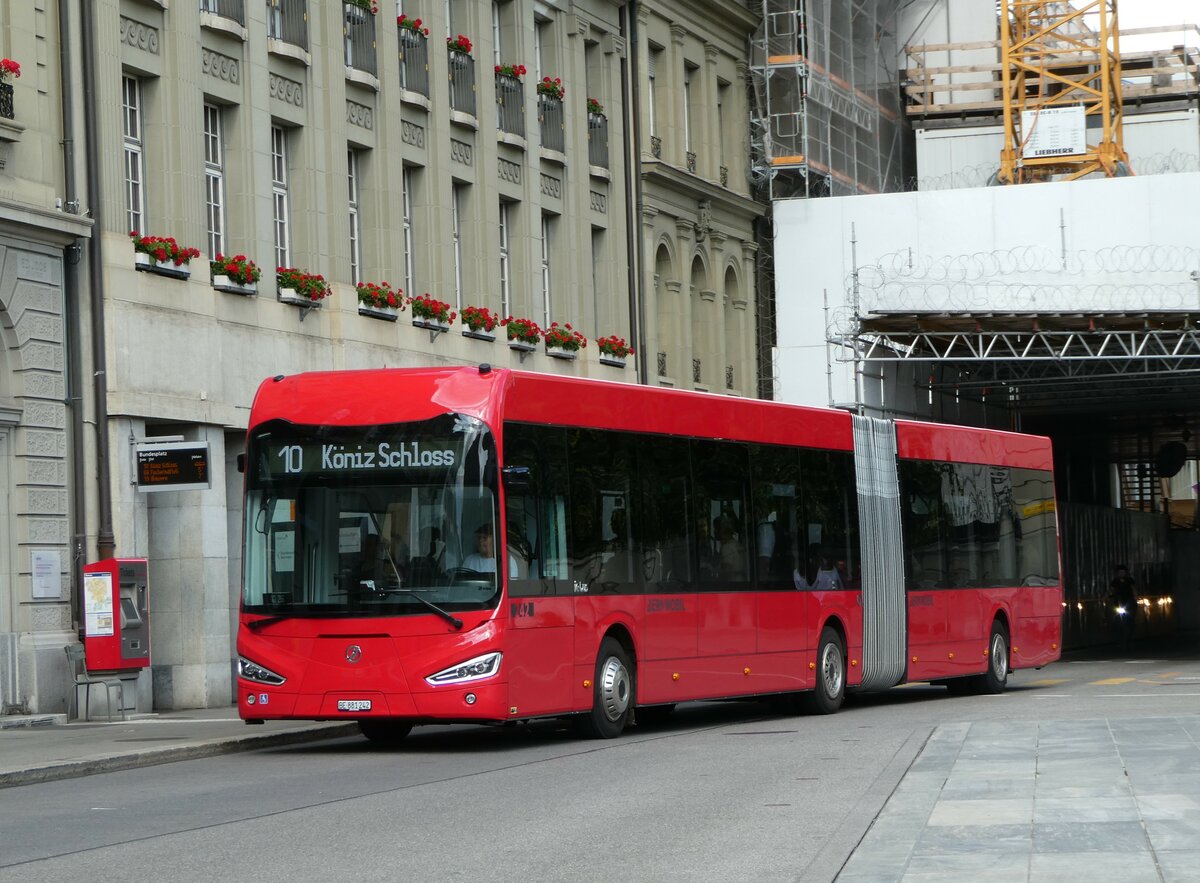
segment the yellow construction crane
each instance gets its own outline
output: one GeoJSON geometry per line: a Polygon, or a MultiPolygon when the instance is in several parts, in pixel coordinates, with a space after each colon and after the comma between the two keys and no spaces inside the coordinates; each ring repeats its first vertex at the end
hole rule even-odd
{"type": "Polygon", "coordinates": [[[1116,0],[1001,0],[1000,40],[1003,87],[1005,140],[998,177],[999,183],[1008,184],[1058,179],[1073,180],[1099,171],[1110,177],[1132,174],[1122,142],[1121,62],[1116,0]]]}

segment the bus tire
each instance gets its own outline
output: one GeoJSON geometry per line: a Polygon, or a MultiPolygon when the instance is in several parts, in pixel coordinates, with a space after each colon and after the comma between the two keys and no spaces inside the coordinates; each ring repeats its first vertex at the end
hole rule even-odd
{"type": "Polygon", "coordinates": [[[837,630],[827,625],[822,631],[818,647],[817,659],[816,682],[808,703],[810,712],[820,714],[828,714],[835,713],[843,703],[846,686],[846,658],[843,643],[837,630]]]}
{"type": "Polygon", "coordinates": [[[1006,629],[1000,620],[993,621],[988,644],[988,663],[986,672],[973,680],[974,692],[985,695],[1003,693],[1006,687],[1009,669],[1009,637],[1006,629]]]}
{"type": "Polygon", "coordinates": [[[626,652],[620,643],[611,637],[606,637],[601,644],[597,658],[593,683],[593,702],[591,711],[581,716],[579,721],[582,734],[590,738],[610,739],[619,736],[629,721],[633,707],[633,676],[626,652]]]}
{"type": "Polygon", "coordinates": [[[373,719],[360,719],[358,723],[361,733],[368,741],[381,746],[393,746],[404,740],[412,730],[412,724],[387,718],[375,718],[373,719]]]}

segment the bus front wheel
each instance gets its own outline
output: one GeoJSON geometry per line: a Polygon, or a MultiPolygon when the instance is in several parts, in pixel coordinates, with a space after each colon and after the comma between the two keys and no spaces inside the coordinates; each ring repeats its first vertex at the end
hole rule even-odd
{"type": "Polygon", "coordinates": [[[379,718],[375,719],[360,719],[358,723],[362,735],[370,742],[383,746],[390,746],[395,745],[404,740],[412,730],[412,724],[388,719],[379,718]]]}
{"type": "Polygon", "coordinates": [[[810,711],[821,714],[830,714],[836,712],[842,704],[845,695],[846,681],[845,650],[840,636],[834,628],[826,626],[822,631],[818,647],[816,681],[809,703],[810,711]]]}
{"type": "Polygon", "coordinates": [[[591,711],[579,718],[583,735],[593,738],[614,738],[621,734],[628,722],[633,704],[633,680],[627,654],[619,642],[607,636],[601,644],[597,659],[593,684],[593,705],[591,711]]]}

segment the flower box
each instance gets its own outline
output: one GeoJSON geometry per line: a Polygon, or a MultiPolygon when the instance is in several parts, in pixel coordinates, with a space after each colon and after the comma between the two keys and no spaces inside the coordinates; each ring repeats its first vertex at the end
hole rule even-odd
{"type": "Polygon", "coordinates": [[[172,261],[160,261],[144,253],[135,253],[135,270],[144,271],[179,279],[186,279],[190,277],[190,269],[185,265],[177,265],[172,261]]]}
{"type": "Polygon", "coordinates": [[[463,326],[462,336],[487,341],[494,341],[495,337],[494,330],[501,321],[485,307],[467,306],[462,310],[460,320],[463,326]]]}
{"type": "Polygon", "coordinates": [[[422,295],[407,298],[406,303],[411,309],[413,316],[412,322],[414,326],[427,329],[434,332],[446,332],[457,316],[448,303],[437,300],[426,293],[422,295]]]}
{"type": "Polygon", "coordinates": [[[321,304],[321,300],[314,300],[299,293],[296,289],[290,288],[279,288],[277,291],[277,297],[279,302],[286,304],[310,308],[320,308],[321,304]]]}
{"type": "Polygon", "coordinates": [[[358,313],[364,316],[393,322],[397,320],[400,310],[396,307],[384,307],[371,306],[360,303],[358,307],[358,313]]]}
{"type": "Polygon", "coordinates": [[[320,301],[330,296],[331,288],[322,275],[308,273],[295,268],[278,267],[276,273],[277,300],[284,303],[309,308],[320,307],[320,301]]]}
{"type": "Polygon", "coordinates": [[[628,356],[634,353],[633,347],[623,338],[616,335],[611,335],[599,338],[595,342],[599,350],[599,360],[601,364],[624,368],[628,356]]]}
{"type": "Polygon", "coordinates": [[[524,353],[532,352],[537,349],[537,344],[521,340],[513,339],[508,341],[509,349],[524,353]]]}
{"type": "Polygon", "coordinates": [[[554,346],[546,346],[546,354],[551,357],[566,360],[575,360],[578,354],[577,351],[554,346]]]}
{"type": "Polygon", "coordinates": [[[257,293],[257,283],[241,284],[233,281],[229,276],[222,274],[214,274],[211,281],[212,287],[216,290],[228,293],[246,296],[255,296],[257,293]]]}
{"type": "Polygon", "coordinates": [[[135,269],[154,273],[184,280],[190,276],[189,262],[200,254],[199,250],[191,247],[182,246],[172,237],[144,236],[135,231],[130,231],[130,236],[135,252],[135,269]]]}
{"type": "Polygon", "coordinates": [[[412,323],[414,327],[421,328],[434,332],[442,333],[448,331],[450,327],[449,322],[443,322],[435,319],[413,316],[412,323]]]}

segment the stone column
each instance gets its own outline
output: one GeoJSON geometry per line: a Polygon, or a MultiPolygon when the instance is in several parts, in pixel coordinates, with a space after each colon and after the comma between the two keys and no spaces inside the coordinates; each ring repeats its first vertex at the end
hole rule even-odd
{"type": "MultiPolygon", "coordinates": [[[[719,51],[716,45],[705,42],[704,47],[705,65],[701,72],[705,107],[710,110],[704,115],[704,124],[697,148],[697,174],[709,180],[718,180],[721,157],[719,146],[724,133],[720,131],[720,118],[716,111],[718,98],[717,67],[719,51]]],[[[727,120],[729,108],[725,108],[727,120]]]]}
{"type": "Polygon", "coordinates": [[[743,307],[748,317],[742,332],[746,344],[742,360],[742,371],[745,379],[737,383],[746,394],[753,397],[758,395],[757,371],[758,357],[757,351],[758,343],[757,327],[762,318],[757,315],[757,310],[748,310],[749,305],[758,303],[756,263],[758,247],[753,242],[743,241],[741,247],[744,285],[743,290],[746,303],[743,307]]]}
{"type": "Polygon", "coordinates": [[[683,84],[685,60],[683,46],[687,29],[673,22],[670,26],[671,44],[665,55],[670,70],[664,83],[661,70],[658,74],[659,81],[667,88],[659,90],[660,119],[668,122],[667,131],[659,133],[663,136],[663,160],[683,168],[686,162],[684,100],[683,84]]]}

